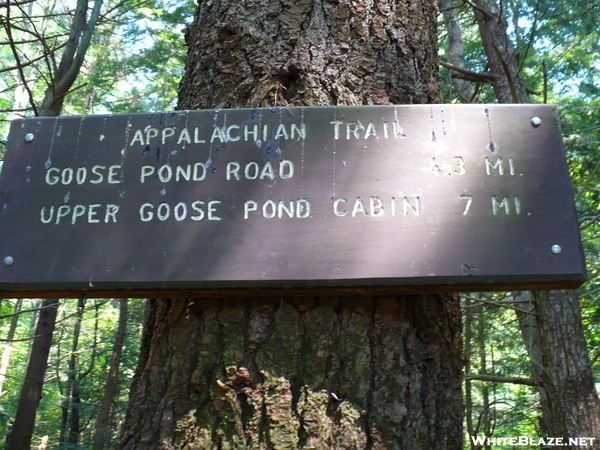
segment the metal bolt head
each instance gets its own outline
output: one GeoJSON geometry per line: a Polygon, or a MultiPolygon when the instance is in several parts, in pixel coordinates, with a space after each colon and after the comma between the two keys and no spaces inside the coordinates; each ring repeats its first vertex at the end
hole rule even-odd
{"type": "Polygon", "coordinates": [[[3,263],[5,267],[8,267],[12,265],[14,261],[14,260],[12,256],[7,256],[3,259],[3,263]]]}
{"type": "Polygon", "coordinates": [[[533,127],[539,127],[541,125],[542,121],[539,117],[534,117],[531,119],[531,123],[533,127]]]}
{"type": "Polygon", "coordinates": [[[28,142],[32,142],[34,140],[35,136],[33,133],[27,133],[24,138],[25,141],[28,142]]]}
{"type": "Polygon", "coordinates": [[[557,255],[561,253],[562,252],[562,248],[560,245],[556,244],[554,244],[553,246],[552,244],[551,251],[552,253],[557,255]]]}

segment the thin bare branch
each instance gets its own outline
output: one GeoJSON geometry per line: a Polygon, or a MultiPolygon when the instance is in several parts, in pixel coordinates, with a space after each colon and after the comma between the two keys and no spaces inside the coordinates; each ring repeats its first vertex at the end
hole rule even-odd
{"type": "Polygon", "coordinates": [[[492,19],[493,17],[489,12],[479,6],[475,4],[469,0],[463,0],[463,2],[471,7],[475,10],[479,11],[481,14],[485,15],[488,19],[492,19]]]}
{"type": "Polygon", "coordinates": [[[600,292],[600,288],[597,288],[584,294],[582,294],[582,297],[591,297],[597,293],[600,292]]]}
{"type": "Polygon", "coordinates": [[[475,380],[492,382],[499,383],[506,383],[524,385],[535,387],[536,386],[541,386],[542,384],[533,380],[529,378],[517,377],[509,377],[493,375],[479,374],[465,374],[465,380],[475,380]]]}
{"type": "MultiPolygon", "coordinates": [[[[0,73],[2,73],[16,70],[20,67],[24,68],[32,65],[36,62],[44,58],[48,55],[44,54],[40,56],[22,63],[21,64],[20,66],[17,65],[0,69],[0,73]]],[[[67,44],[62,44],[54,48],[53,51],[57,51],[64,47],[67,44]]]]}
{"type": "Polygon", "coordinates": [[[481,304],[487,304],[493,306],[512,309],[513,310],[521,312],[528,314],[532,314],[529,310],[522,309],[514,305],[513,301],[509,301],[499,302],[472,297],[469,296],[468,298],[474,301],[479,302],[474,304],[467,306],[472,308],[481,306],[481,304]]]}
{"type": "MultiPolygon", "coordinates": [[[[0,110],[0,112],[5,113],[25,112],[33,111],[32,110],[31,106],[30,108],[18,109],[4,109],[0,110]]],[[[8,120],[5,122],[10,122],[10,120],[8,120]]]]}
{"type": "Polygon", "coordinates": [[[591,360],[590,366],[594,366],[596,362],[597,362],[600,357],[600,351],[599,349],[591,360]]]}
{"type": "Polygon", "coordinates": [[[497,79],[494,75],[490,74],[474,72],[469,70],[458,67],[450,63],[444,61],[440,61],[440,65],[443,67],[453,71],[462,75],[461,79],[462,78],[470,81],[483,82],[493,82],[497,79]]]}
{"type": "Polygon", "coordinates": [[[132,5],[132,0],[122,0],[122,1],[114,5],[108,10],[102,14],[99,20],[99,23],[105,23],[115,21],[120,17],[129,12],[150,3],[148,0],[142,0],[132,5]],[[127,9],[120,10],[120,8],[129,3],[129,4],[127,9]],[[115,10],[118,13],[113,16],[109,17],[115,10]]]}
{"type": "Polygon", "coordinates": [[[4,339],[0,339],[0,342],[22,342],[34,340],[35,336],[32,336],[28,338],[12,339],[13,340],[4,339]]]}
{"type": "Polygon", "coordinates": [[[575,201],[576,203],[580,201],[587,188],[588,188],[600,167],[600,161],[598,161],[598,162],[588,177],[585,183],[580,189],[576,197],[575,201]]]}
{"type": "Polygon", "coordinates": [[[600,125],[596,126],[580,129],[574,131],[571,133],[576,133],[585,132],[598,129],[600,128],[600,125]]]}
{"type": "Polygon", "coordinates": [[[23,5],[35,2],[37,0],[21,0],[23,1],[13,2],[6,2],[0,3],[0,8],[5,8],[9,6],[23,5]]]}
{"type": "Polygon", "coordinates": [[[25,76],[22,64],[17,49],[12,33],[10,25],[10,7],[6,7],[6,20],[5,29],[8,39],[10,43],[9,45],[14,57],[19,75],[20,78],[28,95],[30,104],[33,109],[35,115],[37,116],[38,112],[33,94],[25,76]]]}
{"type": "Polygon", "coordinates": [[[0,320],[2,320],[8,318],[25,313],[40,311],[51,307],[56,307],[56,305],[52,304],[53,305],[43,306],[45,307],[34,308],[23,310],[18,311],[18,312],[0,316],[0,320]]]}
{"type": "MultiPolygon", "coordinates": [[[[35,38],[36,39],[15,41],[13,44],[18,44],[20,45],[40,42],[40,38],[36,36],[35,38]]],[[[43,37],[46,39],[53,39],[66,36],[69,34],[67,33],[59,33],[61,34],[50,35],[52,36],[43,37]]],[[[2,41],[1,40],[0,45],[10,45],[11,43],[7,41],[2,41]]]]}
{"type": "Polygon", "coordinates": [[[592,225],[600,220],[600,214],[593,216],[588,216],[582,217],[579,221],[580,230],[583,230],[592,225]]]}
{"type": "MultiPolygon", "coordinates": [[[[57,52],[57,48],[51,49],[47,42],[47,39],[44,35],[44,31],[45,26],[43,24],[41,33],[38,29],[37,23],[29,18],[28,14],[19,7],[24,15],[24,17],[28,17],[29,27],[26,27],[27,30],[33,30],[32,34],[38,37],[39,41],[43,47],[45,56],[44,61],[46,65],[50,79],[50,81],[48,81],[46,76],[39,68],[36,64],[33,68],[33,70],[38,71],[40,76],[49,86],[53,79],[53,72],[51,62],[54,62],[54,57],[57,52]]],[[[63,45],[66,46],[67,42],[65,41],[63,45]]]]}

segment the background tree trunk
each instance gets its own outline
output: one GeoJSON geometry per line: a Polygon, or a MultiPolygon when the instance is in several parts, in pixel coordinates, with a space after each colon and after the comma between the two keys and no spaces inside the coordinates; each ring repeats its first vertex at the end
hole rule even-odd
{"type": "Polygon", "coordinates": [[[77,0],[77,4],[74,12],[68,40],[58,66],[52,75],[52,81],[49,85],[36,115],[45,116],[59,116],[62,111],[65,97],[69,92],[78,76],[84,61],[99,20],[103,1],[96,0],[91,8],[87,0],[77,0]]]}
{"type": "MultiPolygon", "coordinates": [[[[522,302],[521,306],[531,310],[534,315],[518,313],[522,335],[530,357],[534,380],[538,383],[536,389],[540,396],[542,415],[541,431],[551,437],[600,437],[600,401],[593,382],[593,377],[582,328],[579,302],[576,290],[536,291],[530,293],[522,293],[517,296],[517,302],[522,302]],[[529,300],[531,294],[533,301],[529,300]]],[[[520,72],[520,61],[508,37],[506,22],[495,0],[474,0],[472,4],[494,81],[494,89],[498,100],[503,103],[529,103],[526,86],[520,72]]]]}
{"type": "MultiPolygon", "coordinates": [[[[458,10],[459,6],[453,5],[453,0],[438,0],[438,6],[444,19],[445,28],[447,33],[446,41],[447,41],[445,56],[446,61],[459,69],[466,69],[464,41],[462,34],[462,29],[459,21],[458,10]]],[[[475,90],[470,81],[457,76],[453,73],[452,83],[461,102],[466,103],[472,103],[475,99],[475,90]]]]}
{"type": "Polygon", "coordinates": [[[69,359],[68,370],[68,377],[66,393],[66,398],[64,401],[64,407],[66,410],[66,421],[63,425],[65,428],[65,439],[62,443],[64,448],[72,448],[77,446],[81,429],[81,400],[80,383],[81,379],[79,359],[79,343],[86,300],[82,296],[78,300],[77,309],[74,315],[74,325],[72,342],[69,359]]]}
{"type": "Polygon", "coordinates": [[[27,367],[15,418],[11,431],[7,438],[6,450],[30,450],[30,443],[32,438],[37,408],[42,394],[42,390],[52,338],[53,331],[55,326],[58,304],[58,300],[50,299],[43,302],[42,309],[39,313],[34,339],[28,359],[27,367]]]}
{"type": "Polygon", "coordinates": [[[19,314],[21,307],[22,303],[22,299],[17,299],[14,310],[14,314],[11,320],[11,322],[2,353],[2,356],[0,364],[0,398],[4,395],[3,386],[8,368],[13,345],[13,341],[19,318],[19,314]]]}
{"type": "Polygon", "coordinates": [[[535,389],[540,398],[540,407],[542,414],[540,418],[540,435],[545,436],[555,436],[552,432],[550,424],[555,422],[554,414],[555,412],[547,390],[542,384],[544,377],[544,365],[543,352],[541,346],[540,330],[537,323],[532,291],[523,291],[514,296],[514,304],[519,308],[516,312],[519,321],[519,325],[523,342],[528,354],[532,373],[532,379],[538,384],[535,389]]]}
{"type": "Polygon", "coordinates": [[[121,357],[126,336],[128,316],[128,299],[120,299],[119,318],[113,349],[112,355],[104,392],[99,409],[95,425],[95,429],[93,445],[93,450],[102,450],[112,435],[112,431],[109,427],[109,420],[111,407],[117,390],[118,384],[119,367],[121,362],[121,357]]]}
{"type": "MultiPolygon", "coordinates": [[[[581,323],[581,315],[576,292],[571,290],[560,291],[535,291],[532,296],[533,316],[530,316],[534,323],[529,325],[533,343],[526,346],[531,355],[534,377],[543,385],[539,388],[544,416],[544,430],[549,436],[569,438],[584,437],[600,437],[600,401],[596,392],[581,323]]],[[[520,318],[522,325],[525,318],[520,318]]]]}
{"type": "Polygon", "coordinates": [[[497,98],[500,103],[529,103],[529,99],[524,81],[520,73],[521,65],[519,58],[514,50],[507,33],[507,25],[496,0],[473,0],[472,4],[490,69],[491,74],[494,80],[492,84],[497,98]]]}
{"type": "MultiPolygon", "coordinates": [[[[418,295],[393,297],[302,298],[149,300],[139,365],[132,386],[127,416],[116,449],[212,449],[315,449],[320,448],[371,449],[462,448],[461,351],[459,302],[456,295],[418,295]]],[[[186,36],[189,49],[186,72],[180,87],[180,109],[304,105],[427,103],[439,101],[435,1],[378,0],[374,5],[366,2],[299,0],[239,2],[233,0],[201,3],[186,36]]]]}

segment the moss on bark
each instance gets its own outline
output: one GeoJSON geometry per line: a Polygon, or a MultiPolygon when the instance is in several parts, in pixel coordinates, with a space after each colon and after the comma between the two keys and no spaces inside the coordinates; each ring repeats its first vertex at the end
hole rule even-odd
{"type": "Polygon", "coordinates": [[[291,449],[344,448],[351,449],[434,448],[460,448],[462,444],[460,389],[460,326],[447,318],[457,315],[458,301],[454,296],[415,295],[406,297],[233,300],[151,300],[148,309],[148,322],[143,345],[153,349],[143,355],[132,394],[129,415],[118,449],[151,449],[159,443],[165,449],[291,449]]]}

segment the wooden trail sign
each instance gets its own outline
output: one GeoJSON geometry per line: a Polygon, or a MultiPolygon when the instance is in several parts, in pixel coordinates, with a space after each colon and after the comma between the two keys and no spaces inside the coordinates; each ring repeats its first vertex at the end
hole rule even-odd
{"type": "Polygon", "coordinates": [[[251,295],[273,290],[297,293],[307,288],[336,288],[336,293],[428,292],[576,287],[585,280],[586,271],[556,110],[548,105],[424,105],[247,109],[25,119],[12,122],[0,186],[0,295],[5,296],[54,296],[215,295],[214,289],[230,289],[217,295],[251,295]]]}

